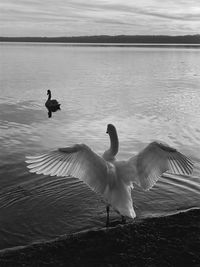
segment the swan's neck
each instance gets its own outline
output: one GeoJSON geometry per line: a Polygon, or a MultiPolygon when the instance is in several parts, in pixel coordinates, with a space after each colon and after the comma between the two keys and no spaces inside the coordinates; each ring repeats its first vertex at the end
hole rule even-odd
{"type": "Polygon", "coordinates": [[[110,146],[109,150],[111,155],[114,157],[118,152],[119,147],[119,143],[117,133],[116,131],[111,131],[113,132],[109,133],[110,139],[110,146]]]}
{"type": "Polygon", "coordinates": [[[110,148],[104,152],[103,157],[106,161],[111,161],[111,162],[115,160],[115,156],[118,152],[119,144],[117,133],[115,128],[112,132],[109,132],[110,140],[110,148]]]}
{"type": "Polygon", "coordinates": [[[51,98],[51,92],[49,92],[48,96],[48,100],[52,99],[51,98]]]}

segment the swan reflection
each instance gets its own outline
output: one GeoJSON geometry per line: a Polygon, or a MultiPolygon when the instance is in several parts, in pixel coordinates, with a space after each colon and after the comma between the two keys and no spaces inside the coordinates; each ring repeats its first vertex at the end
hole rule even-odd
{"type": "Polygon", "coordinates": [[[52,113],[56,112],[57,110],[61,110],[59,106],[58,108],[52,107],[54,108],[47,108],[48,112],[48,117],[51,118],[52,117],[52,113]]]}

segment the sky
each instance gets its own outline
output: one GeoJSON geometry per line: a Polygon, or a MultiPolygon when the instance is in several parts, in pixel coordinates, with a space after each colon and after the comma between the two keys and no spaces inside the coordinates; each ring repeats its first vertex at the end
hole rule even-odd
{"type": "Polygon", "coordinates": [[[72,36],[95,35],[119,35],[123,34],[132,35],[177,35],[200,34],[200,0],[86,0],[0,0],[0,36],[72,36]]]}

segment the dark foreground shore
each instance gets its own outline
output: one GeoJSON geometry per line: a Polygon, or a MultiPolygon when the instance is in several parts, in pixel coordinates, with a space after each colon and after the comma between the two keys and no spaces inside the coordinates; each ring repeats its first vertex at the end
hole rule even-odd
{"type": "Polygon", "coordinates": [[[64,266],[125,266],[158,267],[172,266],[176,267],[183,266],[200,266],[200,210],[197,209],[167,217],[145,219],[145,220],[125,225],[120,225],[106,229],[106,228],[87,231],[60,238],[53,241],[44,243],[31,245],[20,249],[4,251],[0,253],[0,267],[9,266],[64,266]]]}

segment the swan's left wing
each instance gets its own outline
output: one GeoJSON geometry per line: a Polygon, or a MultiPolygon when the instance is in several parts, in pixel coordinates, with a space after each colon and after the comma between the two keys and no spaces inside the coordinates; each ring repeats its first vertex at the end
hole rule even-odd
{"type": "Polygon", "coordinates": [[[125,181],[131,181],[146,190],[152,188],[153,186],[164,172],[168,171],[176,174],[191,175],[193,168],[193,164],[190,159],[175,149],[165,144],[158,142],[152,142],[144,149],[137,155],[131,158],[125,163],[121,166],[120,173],[122,174],[125,181]]]}
{"type": "Polygon", "coordinates": [[[34,172],[38,174],[41,174],[53,176],[72,176],[78,178],[84,182],[95,191],[99,193],[103,193],[107,184],[107,165],[106,161],[94,152],[87,146],[83,144],[77,144],[70,147],[63,148],[53,151],[47,153],[39,156],[27,156],[26,164],[27,162],[30,172],[34,172]]]}

